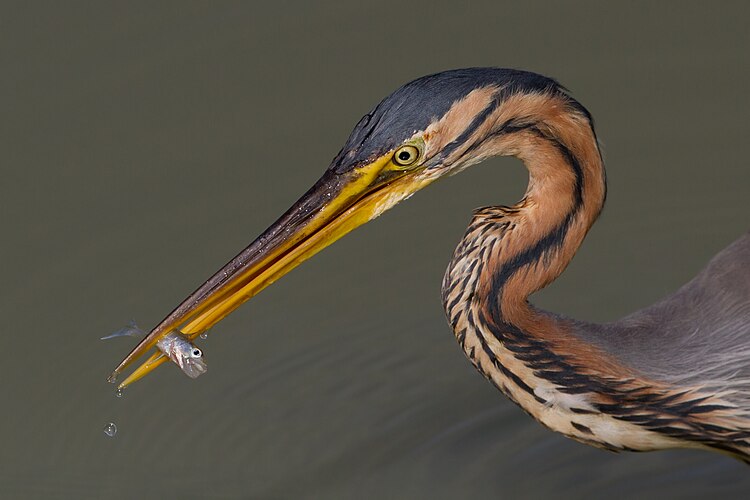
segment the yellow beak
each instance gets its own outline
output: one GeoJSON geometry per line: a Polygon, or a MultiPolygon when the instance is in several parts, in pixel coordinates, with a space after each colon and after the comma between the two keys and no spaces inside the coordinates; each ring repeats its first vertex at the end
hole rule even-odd
{"type": "MultiPolygon", "coordinates": [[[[342,173],[327,171],[321,179],[281,217],[252,243],[187,298],[158,325],[127,355],[110,376],[111,383],[130,364],[154,347],[157,341],[176,328],[193,340],[222,319],[244,302],[321,250],[357,227],[371,220],[431,182],[433,177],[421,174],[425,168],[418,166],[406,168],[393,162],[391,152],[369,163],[342,173]]],[[[168,359],[157,351],[118,386],[123,388],[146,375],[168,359]]]]}

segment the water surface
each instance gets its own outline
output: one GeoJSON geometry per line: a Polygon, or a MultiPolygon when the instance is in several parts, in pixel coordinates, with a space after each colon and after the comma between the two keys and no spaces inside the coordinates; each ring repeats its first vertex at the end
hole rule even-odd
{"type": "Polygon", "coordinates": [[[594,113],[608,166],[610,189],[606,210],[564,277],[534,300],[548,309],[595,321],[608,321],[650,303],[687,281],[710,257],[749,227],[750,171],[748,167],[747,12],[728,2],[720,9],[680,2],[680,7],[641,2],[619,11],[589,1],[561,5],[473,3],[471,8],[380,2],[366,10],[327,2],[311,7],[281,2],[272,7],[196,3],[18,7],[0,16],[1,94],[2,235],[3,410],[0,492],[6,498],[202,498],[556,498],[737,496],[750,488],[747,466],[720,455],[690,451],[614,455],[584,446],[544,430],[483,380],[465,360],[444,319],[439,294],[442,273],[474,207],[518,200],[525,190],[526,172],[514,159],[494,160],[436,185],[326,250],[220,323],[203,343],[210,373],[192,381],[173,366],[162,368],[118,399],[105,377],[132,345],[132,339],[97,340],[135,319],[143,328],[155,324],[186,295],[269,224],[318,178],[362,114],[398,85],[424,74],[453,67],[492,65],[526,68],[557,77],[594,113]],[[119,430],[111,440],[101,430],[111,421],[119,430]]]}

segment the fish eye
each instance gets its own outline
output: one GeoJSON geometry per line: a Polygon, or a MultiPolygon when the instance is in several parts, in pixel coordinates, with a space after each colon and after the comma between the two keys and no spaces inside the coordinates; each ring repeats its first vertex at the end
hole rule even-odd
{"type": "Polygon", "coordinates": [[[202,356],[202,352],[200,349],[196,348],[195,347],[192,351],[192,356],[196,358],[200,357],[202,356]]]}
{"type": "Polygon", "coordinates": [[[410,166],[417,162],[419,158],[420,154],[419,148],[413,145],[409,144],[401,147],[394,153],[393,157],[393,161],[396,165],[404,167],[410,166]]]}

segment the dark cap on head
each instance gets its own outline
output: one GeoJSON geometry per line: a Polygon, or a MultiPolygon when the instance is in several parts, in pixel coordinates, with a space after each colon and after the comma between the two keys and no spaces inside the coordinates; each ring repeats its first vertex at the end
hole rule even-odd
{"type": "Polygon", "coordinates": [[[337,173],[342,173],[370,161],[401,144],[419,130],[423,130],[434,120],[444,115],[452,105],[475,89],[493,85],[502,89],[498,99],[519,91],[532,92],[552,92],[561,90],[561,86],[553,79],[531,72],[501,68],[468,68],[447,71],[419,78],[404,85],[383,100],[359,121],[342,149],[334,159],[329,169],[337,173]]]}

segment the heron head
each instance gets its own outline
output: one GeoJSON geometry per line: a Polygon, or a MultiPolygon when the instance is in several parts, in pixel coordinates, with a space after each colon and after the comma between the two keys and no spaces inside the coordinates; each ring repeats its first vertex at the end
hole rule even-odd
{"type": "MultiPolygon", "coordinates": [[[[118,365],[115,374],[153,346],[163,335],[176,328],[194,338],[220,320],[240,304],[328,245],[357,227],[373,219],[440,177],[454,173],[487,157],[503,153],[496,147],[485,147],[500,130],[523,126],[523,102],[519,103],[521,112],[503,113],[503,104],[515,96],[539,95],[563,92],[555,81],[537,74],[522,71],[496,68],[474,68],[443,72],[414,80],[395,91],[359,120],[342,148],[323,175],[292,207],[242,252],[193,293],[118,365]]],[[[153,363],[138,370],[136,378],[140,378],[153,368],[153,363]]],[[[131,376],[122,386],[134,381],[131,376]]]]}
{"type": "Polygon", "coordinates": [[[503,102],[515,95],[560,93],[562,88],[553,80],[530,72],[496,68],[471,68],[448,71],[423,77],[406,84],[387,97],[361,118],[319,182],[294,206],[310,223],[316,218],[326,218],[343,211],[360,223],[370,220],[440,177],[457,172],[492,155],[502,154],[497,148],[489,150],[481,147],[501,126],[506,128],[521,124],[503,122],[505,115],[498,112],[503,102]]]}

